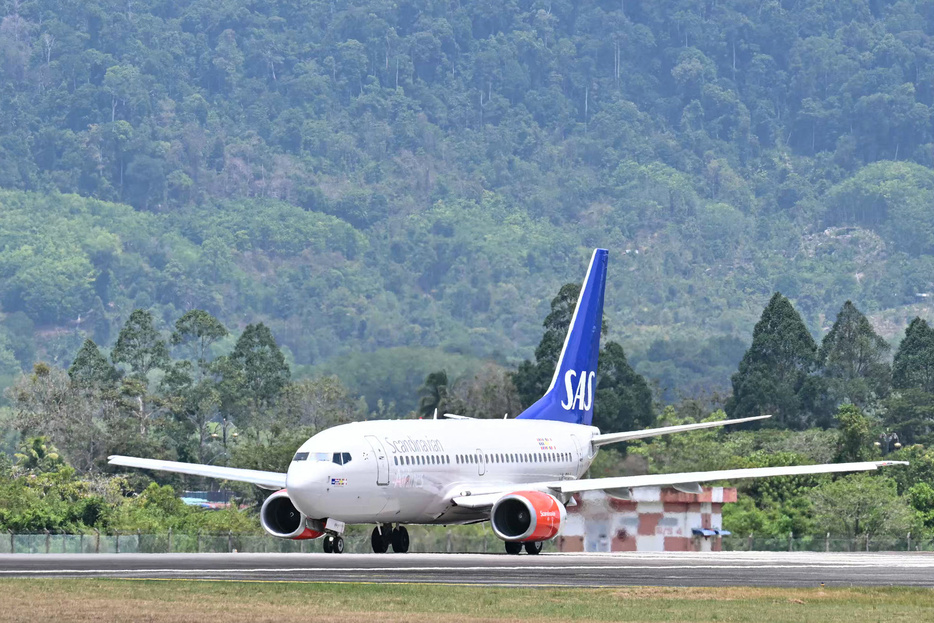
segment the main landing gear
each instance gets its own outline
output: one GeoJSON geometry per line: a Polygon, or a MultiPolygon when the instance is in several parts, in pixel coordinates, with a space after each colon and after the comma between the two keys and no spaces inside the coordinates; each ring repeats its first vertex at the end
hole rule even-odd
{"type": "Polygon", "coordinates": [[[323,551],[326,553],[334,553],[339,554],[344,552],[344,539],[339,535],[330,535],[330,534],[324,537],[323,546],[323,551]]]}
{"type": "MultiPolygon", "coordinates": [[[[542,550],[544,544],[541,540],[537,542],[527,542],[524,544],[524,548],[529,555],[538,555],[542,550]]],[[[507,554],[512,555],[516,555],[520,554],[523,548],[523,543],[517,542],[505,542],[505,549],[507,554]]]]}
{"type": "Polygon", "coordinates": [[[405,553],[408,551],[410,542],[407,530],[404,526],[398,526],[394,529],[388,523],[374,528],[371,534],[371,547],[375,553],[386,553],[391,545],[394,552],[399,553],[405,553]]]}

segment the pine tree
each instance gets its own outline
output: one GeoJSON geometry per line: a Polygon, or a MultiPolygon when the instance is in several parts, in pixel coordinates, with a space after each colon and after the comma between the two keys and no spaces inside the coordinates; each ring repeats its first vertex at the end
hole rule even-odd
{"type": "Polygon", "coordinates": [[[655,420],[652,392],[646,380],[633,369],[627,361],[623,347],[615,342],[608,342],[600,354],[598,369],[593,424],[606,432],[636,430],[651,425],[655,420]]]}
{"type": "Polygon", "coordinates": [[[561,287],[557,295],[551,302],[551,309],[543,324],[545,331],[541,340],[535,351],[535,361],[524,360],[512,377],[523,405],[528,407],[542,396],[550,384],[578,298],[581,287],[580,284],[568,283],[561,287]]]}
{"type": "Polygon", "coordinates": [[[245,398],[255,411],[262,407],[270,406],[290,380],[290,369],[269,328],[262,323],[248,325],[238,340],[229,360],[239,373],[245,398]]]}
{"type": "Polygon", "coordinates": [[[145,379],[149,372],[154,368],[164,369],[170,364],[170,358],[166,343],[155,328],[152,313],[142,309],[136,309],[131,315],[121,330],[111,356],[112,360],[115,364],[124,363],[130,366],[132,375],[141,379],[145,379]]]}
{"type": "Polygon", "coordinates": [[[934,393],[934,330],[922,318],[916,317],[910,324],[906,330],[905,336],[899,345],[894,357],[892,372],[892,379],[893,387],[900,389],[918,389],[928,393],[934,393]]]}
{"type": "MultiPolygon", "coordinates": [[[[629,365],[622,346],[614,342],[607,342],[599,354],[594,409],[594,424],[604,430],[629,430],[650,425],[655,419],[651,390],[644,378],[629,365]]],[[[557,295],[551,302],[551,310],[543,323],[545,332],[535,352],[535,362],[525,360],[511,377],[524,407],[528,407],[544,394],[551,382],[577,302],[581,286],[572,282],[561,287],[557,295]]],[[[606,335],[606,323],[604,319],[601,334],[606,335]]]]}
{"type": "Polygon", "coordinates": [[[884,397],[889,389],[891,374],[890,365],[884,360],[890,348],[887,342],[875,332],[868,320],[850,301],[846,301],[829,333],[823,339],[818,355],[818,362],[822,375],[827,379],[830,396],[838,404],[847,401],[864,408],[875,397],[884,397]]]}
{"type": "Polygon", "coordinates": [[[100,351],[96,343],[90,339],[86,339],[68,370],[69,376],[74,384],[86,388],[101,388],[112,387],[118,377],[117,371],[100,351]]]}
{"type": "Polygon", "coordinates": [[[773,422],[782,427],[804,428],[808,414],[801,409],[802,395],[808,377],[815,367],[817,347],[801,318],[788,299],[777,292],[771,298],[753,332],[753,341],[740,363],[738,372],[732,376],[733,393],[725,408],[730,417],[745,417],[766,414],[775,415],[773,422]]]}

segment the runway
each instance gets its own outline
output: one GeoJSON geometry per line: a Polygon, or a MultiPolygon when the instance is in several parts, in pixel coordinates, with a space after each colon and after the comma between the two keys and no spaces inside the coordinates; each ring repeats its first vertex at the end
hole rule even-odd
{"type": "Polygon", "coordinates": [[[538,556],[521,556],[466,554],[180,554],[0,555],[0,577],[57,577],[212,580],[399,583],[439,583],[494,586],[554,586],[599,587],[644,585],[649,586],[764,586],[793,587],[842,586],[901,586],[934,587],[934,553],[823,553],[725,552],[703,553],[542,554],[538,556]]]}

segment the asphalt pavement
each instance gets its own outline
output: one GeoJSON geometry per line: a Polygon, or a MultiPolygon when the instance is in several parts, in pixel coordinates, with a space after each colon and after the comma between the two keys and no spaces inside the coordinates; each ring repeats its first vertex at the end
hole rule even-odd
{"type": "Polygon", "coordinates": [[[429,583],[500,586],[559,586],[592,587],[645,585],[650,586],[769,586],[792,587],[842,586],[899,586],[934,587],[934,553],[840,553],[724,552],[716,553],[649,553],[508,555],[492,554],[113,554],[0,554],[0,577],[73,577],[206,580],[429,583]]]}

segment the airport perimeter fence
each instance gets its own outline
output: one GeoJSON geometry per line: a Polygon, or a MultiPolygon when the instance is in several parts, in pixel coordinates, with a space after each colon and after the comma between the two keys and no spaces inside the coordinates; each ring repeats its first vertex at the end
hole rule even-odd
{"type": "MultiPolygon", "coordinates": [[[[50,532],[34,533],[8,533],[0,536],[0,553],[62,554],[95,553],[107,554],[120,553],[313,553],[322,551],[322,540],[287,540],[259,534],[196,534],[182,533],[148,534],[136,532],[108,534],[94,532],[82,534],[66,534],[50,532]]],[[[410,528],[410,552],[425,553],[453,552],[498,553],[503,552],[503,543],[491,533],[481,535],[465,534],[452,530],[439,534],[416,534],[419,530],[410,528]]],[[[345,553],[372,553],[369,532],[344,534],[345,553]]]]}
{"type": "MultiPolygon", "coordinates": [[[[65,554],[75,553],[226,553],[230,552],[253,553],[314,553],[322,551],[321,540],[285,540],[258,534],[196,534],[182,533],[146,534],[138,532],[107,534],[94,532],[82,534],[42,533],[8,533],[0,537],[0,553],[65,554]]],[[[783,537],[733,536],[721,537],[721,550],[729,551],[855,552],[934,551],[934,539],[918,539],[909,535],[899,538],[870,537],[836,538],[828,536],[783,537]]],[[[489,531],[479,534],[469,534],[455,529],[442,531],[413,526],[410,529],[411,553],[503,553],[503,543],[489,531]]],[[[369,532],[356,530],[344,535],[346,553],[371,553],[369,532]]]]}
{"type": "Polygon", "coordinates": [[[881,552],[914,551],[934,551],[934,539],[914,537],[909,533],[902,537],[877,537],[866,535],[850,538],[833,537],[829,534],[821,536],[796,536],[792,534],[786,537],[763,537],[754,535],[742,536],[734,535],[721,538],[722,551],[772,551],[823,552],[881,552]]]}

